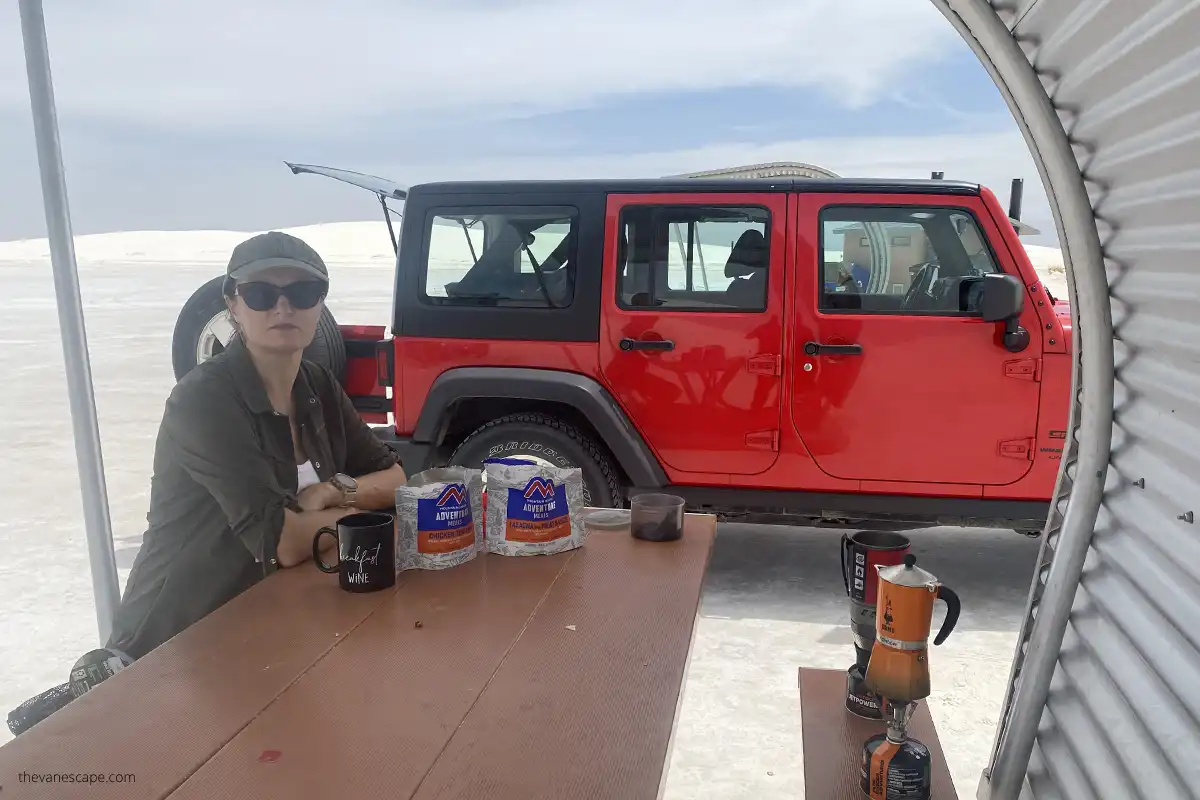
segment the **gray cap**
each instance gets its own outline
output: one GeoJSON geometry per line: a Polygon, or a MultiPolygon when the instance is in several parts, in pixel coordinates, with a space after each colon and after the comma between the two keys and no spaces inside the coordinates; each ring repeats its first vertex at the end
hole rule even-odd
{"type": "Polygon", "coordinates": [[[273,231],[254,236],[242,242],[233,249],[227,268],[227,275],[236,280],[244,280],[256,273],[267,269],[281,267],[294,267],[307,272],[317,278],[328,282],[329,278],[326,266],[319,254],[303,240],[285,233],[273,231]]]}

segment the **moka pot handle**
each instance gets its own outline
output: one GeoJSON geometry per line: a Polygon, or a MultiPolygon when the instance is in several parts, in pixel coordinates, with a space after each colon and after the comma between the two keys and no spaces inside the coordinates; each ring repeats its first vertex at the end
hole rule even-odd
{"type": "Polygon", "coordinates": [[[941,645],[955,627],[960,613],[960,600],[954,591],[943,585],[938,585],[937,598],[943,600],[947,606],[947,612],[941,627],[934,641],[934,645],[941,645]]]}

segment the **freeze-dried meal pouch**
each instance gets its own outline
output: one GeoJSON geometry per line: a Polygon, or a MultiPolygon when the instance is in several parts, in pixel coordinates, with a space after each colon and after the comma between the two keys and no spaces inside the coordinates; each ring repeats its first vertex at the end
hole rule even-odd
{"type": "Polygon", "coordinates": [[[493,459],[486,462],[487,515],[485,529],[485,545],[488,552],[509,556],[553,554],[581,546],[587,536],[583,518],[584,500],[582,474],[580,468],[562,468],[526,462],[523,458],[508,459],[493,459]]]}
{"type": "Polygon", "coordinates": [[[412,569],[444,569],[472,560],[483,547],[482,471],[459,467],[447,467],[427,470],[411,477],[405,485],[394,490],[397,520],[396,557],[397,572],[412,569]]]}

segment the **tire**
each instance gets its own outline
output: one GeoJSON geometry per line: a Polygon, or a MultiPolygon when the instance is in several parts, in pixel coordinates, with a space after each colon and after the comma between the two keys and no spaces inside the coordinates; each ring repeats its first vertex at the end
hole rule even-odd
{"type": "Polygon", "coordinates": [[[496,457],[531,456],[561,467],[579,467],[582,472],[586,502],[592,506],[610,508],[623,504],[623,493],[617,470],[608,456],[586,432],[557,418],[537,413],[517,413],[504,416],[489,422],[472,432],[455,450],[449,459],[452,465],[482,469],[484,459],[496,457]]]}
{"type": "MultiPolygon", "coordinates": [[[[224,276],[219,276],[202,285],[185,303],[177,319],[172,340],[172,366],[177,381],[203,361],[222,352],[233,334],[232,326],[221,322],[228,314],[222,290],[224,276]],[[210,322],[216,329],[210,328],[210,322]]],[[[323,308],[312,343],[304,350],[304,358],[328,367],[340,382],[344,375],[346,360],[345,344],[335,320],[327,308],[323,308]]]]}

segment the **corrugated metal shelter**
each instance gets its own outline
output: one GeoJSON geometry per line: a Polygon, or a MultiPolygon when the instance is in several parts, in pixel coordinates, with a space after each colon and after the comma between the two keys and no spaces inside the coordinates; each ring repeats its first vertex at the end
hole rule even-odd
{"type": "MultiPolygon", "coordinates": [[[[997,799],[1200,798],[1200,479],[1200,199],[1200,0],[932,0],[980,58],[1006,99],[1028,143],[1051,202],[1069,279],[1076,349],[1070,434],[1054,510],[1048,523],[992,758],[978,794],[997,799]]],[[[101,632],[106,632],[116,586],[102,470],[40,1],[20,0],[35,122],[101,632]]],[[[735,169],[768,175],[778,164],[735,169]]]]}
{"type": "Polygon", "coordinates": [[[1010,105],[1032,152],[1051,200],[1071,288],[1077,352],[1069,450],[1059,488],[1059,500],[1048,526],[990,768],[979,794],[996,798],[1182,798],[1200,798],[1200,527],[1200,318],[1195,310],[1200,291],[1200,6],[1196,0],[996,0],[933,0],[981,59],[1010,105]]]}

